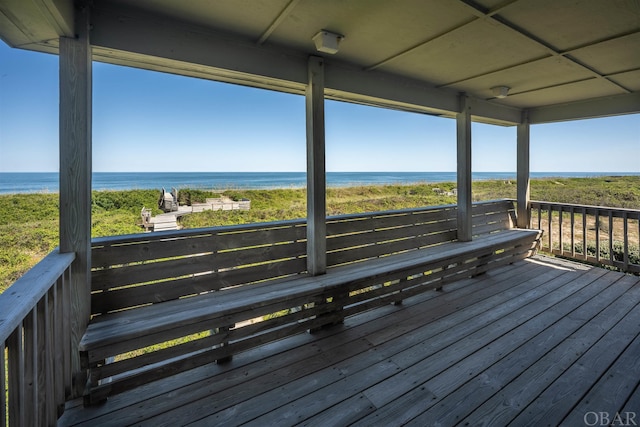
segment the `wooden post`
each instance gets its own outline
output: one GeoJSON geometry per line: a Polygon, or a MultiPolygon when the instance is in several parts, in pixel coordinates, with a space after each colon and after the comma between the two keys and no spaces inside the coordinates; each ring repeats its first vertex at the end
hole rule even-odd
{"type": "Polygon", "coordinates": [[[325,152],[324,96],[324,66],[322,58],[311,56],[308,63],[308,83],[306,91],[306,123],[307,145],[307,269],[310,275],[318,275],[326,272],[326,185],[325,152]]]}
{"type": "Polygon", "coordinates": [[[71,269],[71,313],[72,371],[74,375],[72,395],[77,396],[83,393],[85,376],[81,370],[77,346],[86,328],[90,316],[91,220],[91,203],[92,161],[91,139],[92,77],[92,58],[89,37],[89,11],[87,7],[76,10],[76,38],[60,38],[59,59],[59,68],[60,111],[59,115],[60,151],[60,252],[76,252],[76,257],[71,269]]]}
{"type": "Polygon", "coordinates": [[[517,127],[517,227],[526,229],[530,227],[530,220],[531,216],[530,207],[530,126],[527,111],[523,112],[523,120],[517,127]]]}
{"type": "Polygon", "coordinates": [[[460,98],[460,113],[456,115],[457,129],[457,238],[461,241],[472,241],[472,198],[471,185],[472,181],[471,158],[471,108],[468,96],[463,93],[460,98]]]}

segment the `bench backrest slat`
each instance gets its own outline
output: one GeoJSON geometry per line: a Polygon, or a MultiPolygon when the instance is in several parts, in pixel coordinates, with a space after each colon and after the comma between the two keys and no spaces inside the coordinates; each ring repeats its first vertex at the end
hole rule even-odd
{"type": "Polygon", "coordinates": [[[499,200],[490,202],[474,205],[472,211],[472,235],[476,236],[507,229],[513,228],[516,223],[515,210],[514,203],[509,200],[499,200]]]}
{"type": "MultiPolygon", "coordinates": [[[[381,243],[394,240],[407,240],[412,239],[418,236],[429,234],[439,234],[456,229],[456,224],[455,220],[449,220],[436,223],[407,226],[392,228],[373,228],[365,232],[354,233],[347,235],[333,236],[329,235],[327,241],[327,250],[331,250],[344,249],[356,246],[371,244],[381,243]]],[[[414,246],[409,243],[408,249],[414,246]]]]}

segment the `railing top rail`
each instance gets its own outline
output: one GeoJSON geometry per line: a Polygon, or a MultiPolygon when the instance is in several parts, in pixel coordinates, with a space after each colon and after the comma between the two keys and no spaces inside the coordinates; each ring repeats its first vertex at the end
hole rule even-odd
{"type": "Polygon", "coordinates": [[[571,207],[581,209],[594,210],[603,211],[607,211],[624,212],[632,214],[640,214],[640,209],[635,209],[614,207],[604,206],[586,205],[570,203],[553,202],[545,201],[533,201],[532,199],[531,204],[532,206],[539,205],[544,205],[556,207],[571,207]]]}
{"type": "Polygon", "coordinates": [[[75,258],[75,253],[60,253],[57,248],[14,283],[0,295],[0,342],[4,342],[19,324],[71,264],[75,258]]]}
{"type": "MultiPolygon", "coordinates": [[[[235,232],[240,232],[246,230],[256,230],[274,228],[300,226],[306,225],[306,218],[299,219],[224,226],[218,226],[185,230],[181,230],[152,233],[140,233],[96,238],[92,239],[92,246],[111,245],[121,243],[133,243],[149,241],[168,240],[212,234],[235,232]]],[[[327,221],[335,221],[378,216],[396,215],[434,210],[447,209],[453,209],[457,208],[457,204],[449,204],[416,208],[408,208],[402,209],[349,214],[345,214],[327,217],[327,221]]],[[[478,202],[474,202],[474,205],[485,205],[506,202],[512,202],[512,199],[497,199],[478,202]]]]}
{"type": "Polygon", "coordinates": [[[223,232],[227,233],[236,231],[266,229],[302,225],[307,222],[303,219],[296,219],[294,220],[288,220],[246,224],[219,226],[184,230],[166,231],[151,233],[141,233],[93,238],[92,243],[93,246],[107,245],[121,242],[132,243],[137,242],[178,239],[188,237],[212,234],[223,232]]]}
{"type": "MultiPolygon", "coordinates": [[[[393,215],[417,212],[423,212],[432,210],[451,209],[457,209],[457,204],[447,204],[445,205],[438,205],[421,207],[379,211],[374,211],[361,213],[345,214],[326,217],[329,220],[336,220],[356,218],[360,217],[393,215]]],[[[510,199],[496,199],[494,200],[490,200],[475,202],[472,205],[487,205],[514,201],[510,199]]]]}

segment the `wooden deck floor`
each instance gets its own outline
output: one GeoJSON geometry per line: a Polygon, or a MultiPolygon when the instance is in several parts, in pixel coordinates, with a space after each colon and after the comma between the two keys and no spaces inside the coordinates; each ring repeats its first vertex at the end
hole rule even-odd
{"type": "Polygon", "coordinates": [[[84,409],[80,401],[69,402],[59,425],[131,425],[170,426],[190,424],[208,426],[248,424],[258,426],[305,424],[310,425],[456,425],[584,425],[596,421],[597,412],[635,417],[640,410],[640,278],[539,256],[471,279],[447,285],[442,292],[433,291],[405,301],[404,305],[381,308],[347,319],[344,324],[313,334],[302,334],[237,356],[230,364],[205,366],[111,398],[105,405],[84,409]]]}

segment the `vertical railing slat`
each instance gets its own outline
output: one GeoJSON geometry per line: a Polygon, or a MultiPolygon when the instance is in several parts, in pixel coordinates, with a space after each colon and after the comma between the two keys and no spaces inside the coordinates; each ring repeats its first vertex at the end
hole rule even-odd
{"type": "Polygon", "coordinates": [[[35,306],[31,311],[29,316],[24,319],[24,358],[25,368],[24,372],[25,390],[25,399],[23,402],[23,406],[25,425],[32,426],[38,425],[37,411],[38,391],[38,337],[37,328],[38,314],[35,306]]]}
{"type": "Polygon", "coordinates": [[[610,210],[608,214],[608,234],[609,258],[612,265],[614,264],[615,260],[614,254],[613,239],[614,235],[613,232],[614,226],[613,215],[613,211],[610,210]]]}
{"type": "Polygon", "coordinates": [[[9,423],[15,425],[25,425],[24,410],[25,390],[24,373],[25,369],[24,360],[23,335],[23,328],[20,324],[10,336],[8,340],[8,364],[9,406],[9,423]]]}
{"type": "MultiPolygon", "coordinates": [[[[623,245],[623,258],[624,270],[627,271],[629,267],[629,234],[628,219],[628,215],[626,211],[622,215],[623,225],[623,232],[624,236],[623,245]]],[[[640,234],[639,239],[640,241],[640,234]]]]}
{"type": "MultiPolygon", "coordinates": [[[[53,322],[53,337],[54,370],[53,368],[56,402],[62,402],[66,399],[64,385],[65,381],[64,372],[64,349],[63,326],[63,299],[64,295],[63,286],[63,276],[57,280],[53,289],[54,293],[53,322]]],[[[59,412],[56,407],[56,411],[59,416],[59,412]]]]}
{"type": "Polygon", "coordinates": [[[595,226],[595,254],[596,262],[600,262],[600,219],[599,210],[596,210],[594,218],[595,226]]]}
{"type": "Polygon", "coordinates": [[[588,245],[587,230],[587,213],[586,208],[582,207],[582,224],[583,246],[583,259],[586,261],[588,257],[588,253],[587,249],[588,245]]]}
{"type": "Polygon", "coordinates": [[[564,229],[563,228],[563,207],[559,207],[558,220],[559,224],[558,228],[559,234],[559,251],[562,256],[564,254],[564,250],[563,243],[564,245],[563,233],[564,229]]]}
{"type": "Polygon", "coordinates": [[[5,378],[7,374],[6,365],[7,361],[5,356],[6,348],[6,342],[2,341],[2,343],[0,346],[0,426],[6,427],[8,414],[7,409],[7,387],[6,383],[5,378]]]}
{"type": "Polygon", "coordinates": [[[571,251],[571,255],[574,259],[576,254],[575,249],[575,213],[574,208],[572,205],[570,208],[570,226],[571,232],[570,237],[571,251]]]}
{"type": "Polygon", "coordinates": [[[48,425],[54,424],[57,419],[57,413],[56,400],[52,397],[56,396],[55,389],[55,349],[54,342],[56,338],[55,329],[55,291],[56,287],[55,284],[45,296],[44,307],[44,323],[43,328],[45,332],[44,338],[45,342],[44,362],[45,364],[45,382],[44,389],[46,394],[44,401],[44,418],[48,425]]]}
{"type": "Polygon", "coordinates": [[[549,251],[552,252],[553,248],[552,243],[553,245],[552,232],[552,206],[548,204],[548,220],[547,227],[548,241],[549,251]]]}
{"type": "Polygon", "coordinates": [[[62,315],[62,320],[63,324],[62,335],[64,362],[63,368],[65,393],[65,398],[71,395],[72,389],[72,385],[71,350],[72,352],[70,334],[71,322],[69,313],[71,309],[71,292],[70,288],[71,280],[71,271],[69,268],[63,276],[63,284],[62,288],[63,292],[62,300],[63,304],[62,315]]]}
{"type": "Polygon", "coordinates": [[[47,293],[44,296],[37,304],[35,310],[37,314],[36,318],[35,331],[36,340],[34,340],[36,355],[36,371],[34,393],[35,399],[33,405],[34,416],[36,417],[38,425],[46,424],[47,416],[46,406],[47,396],[47,382],[46,378],[47,365],[46,360],[48,356],[46,347],[47,337],[46,325],[47,321],[46,317],[47,293]]]}

